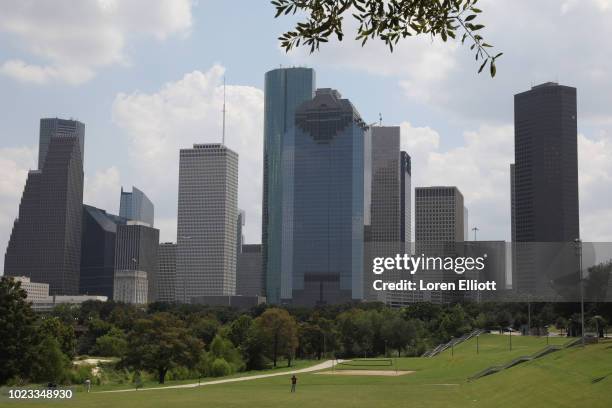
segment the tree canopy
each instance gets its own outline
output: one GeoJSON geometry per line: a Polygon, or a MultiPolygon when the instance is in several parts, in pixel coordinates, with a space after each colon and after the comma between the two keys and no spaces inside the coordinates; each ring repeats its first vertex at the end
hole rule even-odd
{"type": "Polygon", "coordinates": [[[321,43],[326,43],[334,35],[341,42],[344,37],[345,19],[347,15],[355,21],[357,25],[355,40],[361,41],[362,47],[370,39],[381,39],[392,52],[400,40],[408,37],[427,35],[431,38],[440,38],[444,42],[461,36],[461,43],[471,43],[470,50],[475,51],[475,58],[479,63],[479,74],[488,64],[491,77],[496,75],[496,61],[503,53],[491,53],[492,46],[484,40],[481,31],[485,26],[478,21],[481,10],[476,7],[478,0],[298,0],[271,0],[277,11],[275,17],[291,14],[305,15],[305,19],[297,22],[294,28],[286,32],[279,37],[282,47],[287,51],[302,45],[309,47],[311,53],[319,49],[321,43]]]}

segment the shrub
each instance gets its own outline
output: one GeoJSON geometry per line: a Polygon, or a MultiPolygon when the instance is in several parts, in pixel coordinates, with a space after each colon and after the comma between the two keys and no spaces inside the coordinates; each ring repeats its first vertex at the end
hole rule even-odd
{"type": "Polygon", "coordinates": [[[213,361],[213,362],[211,366],[210,374],[214,377],[218,377],[225,376],[231,374],[231,369],[230,365],[227,361],[222,358],[218,358],[213,361]]]}

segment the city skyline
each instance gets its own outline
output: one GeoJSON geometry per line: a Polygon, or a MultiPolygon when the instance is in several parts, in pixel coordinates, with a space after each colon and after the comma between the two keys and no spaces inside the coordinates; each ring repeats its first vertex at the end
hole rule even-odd
{"type": "MultiPolygon", "coordinates": [[[[310,65],[318,71],[319,85],[341,88],[369,121],[377,120],[381,111],[384,124],[399,124],[403,129],[402,147],[413,155],[414,186],[455,184],[465,193],[471,226],[478,226],[480,239],[510,239],[508,165],[512,160],[512,95],[530,88],[532,84],[555,80],[578,88],[580,159],[580,184],[582,237],[587,240],[611,240],[608,226],[612,212],[607,206],[609,176],[612,164],[606,159],[612,151],[606,97],[611,80],[602,74],[608,56],[581,46],[581,58],[568,60],[566,49],[586,41],[592,34],[575,25],[572,12],[588,15],[596,29],[607,33],[604,22],[612,10],[590,1],[579,11],[570,2],[530,5],[520,2],[513,3],[513,9],[519,17],[527,8],[531,17],[548,23],[532,27],[531,42],[548,50],[545,56],[524,49],[501,34],[508,28],[502,16],[508,9],[493,3],[486,7],[487,34],[504,53],[494,80],[476,74],[466,52],[451,45],[408,42],[390,56],[381,44],[366,47],[376,64],[364,64],[358,46],[344,40],[342,49],[333,44],[313,56],[297,53],[286,55],[278,49],[276,38],[283,29],[282,22],[271,19],[272,8],[251,6],[245,2],[237,13],[247,25],[272,22],[268,30],[252,30],[256,34],[241,45],[242,37],[219,25],[231,11],[221,5],[189,5],[172,24],[158,26],[157,32],[131,21],[131,27],[111,27],[132,47],[114,48],[108,63],[99,63],[67,46],[58,49],[93,72],[79,83],[68,83],[51,69],[37,76],[9,61],[20,60],[32,68],[34,55],[27,46],[32,37],[14,32],[0,20],[0,43],[11,45],[0,50],[0,82],[8,97],[0,98],[4,132],[0,142],[0,162],[6,178],[0,189],[0,247],[5,247],[28,169],[37,167],[36,122],[44,116],[77,117],[87,124],[85,203],[117,213],[116,185],[139,185],[155,203],[163,242],[175,239],[177,185],[175,174],[162,174],[178,172],[178,160],[173,149],[221,139],[222,77],[227,76],[227,144],[241,155],[239,206],[246,211],[246,243],[259,243],[261,211],[261,159],[263,108],[263,72],[279,65],[310,65]],[[215,31],[226,34],[224,47],[201,40],[215,31]],[[178,121],[177,108],[189,100],[194,102],[183,121],[178,121]],[[576,28],[568,43],[550,39],[563,38],[568,26],[576,28]],[[244,51],[253,62],[244,68],[244,51]],[[129,36],[141,32],[139,41],[129,36]],[[490,87],[486,95],[478,89],[490,87]]],[[[34,14],[25,7],[20,10],[5,10],[7,19],[19,15],[21,20],[43,31],[34,14]]],[[[59,3],[56,13],[47,13],[43,18],[52,26],[63,22],[59,3]]],[[[144,20],[155,17],[157,2],[151,3],[151,16],[138,16],[144,20]]],[[[97,16],[97,10],[79,9],[83,14],[97,16]]]]}

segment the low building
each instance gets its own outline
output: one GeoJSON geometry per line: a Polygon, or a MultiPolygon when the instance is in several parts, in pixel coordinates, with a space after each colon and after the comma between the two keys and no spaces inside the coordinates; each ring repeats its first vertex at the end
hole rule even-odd
{"type": "Polygon", "coordinates": [[[34,311],[39,312],[47,312],[53,310],[57,305],[64,304],[75,305],[79,305],[87,301],[98,301],[105,302],[109,299],[105,296],[77,295],[58,295],[54,296],[48,296],[45,298],[38,299],[32,302],[32,307],[34,311]]]}
{"type": "Polygon", "coordinates": [[[49,296],[49,284],[44,283],[32,282],[29,277],[22,276],[13,277],[13,280],[20,282],[22,289],[26,291],[27,295],[27,300],[33,302],[41,301],[46,300],[49,296]]]}
{"type": "Polygon", "coordinates": [[[135,304],[146,304],[148,297],[148,281],[146,272],[138,270],[116,270],[114,278],[114,288],[113,301],[135,304]]]}
{"type": "Polygon", "coordinates": [[[195,304],[202,304],[212,306],[222,306],[233,307],[239,309],[246,309],[266,303],[266,298],[261,296],[246,296],[232,295],[228,296],[222,295],[216,296],[199,296],[190,298],[190,303],[195,304]]]}

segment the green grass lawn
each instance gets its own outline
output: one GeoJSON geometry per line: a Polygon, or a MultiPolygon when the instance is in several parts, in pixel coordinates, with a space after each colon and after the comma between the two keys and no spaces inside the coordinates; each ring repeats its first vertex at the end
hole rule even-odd
{"type": "MultiPolygon", "coordinates": [[[[271,408],[297,407],[302,408],[407,407],[414,408],[484,407],[533,408],[548,407],[595,408],[612,407],[612,340],[595,345],[565,349],[533,361],[521,364],[499,373],[470,382],[466,378],[489,365],[503,363],[517,355],[530,354],[545,346],[545,339],[513,337],[513,349],[516,339],[516,349],[511,352],[503,349],[504,340],[489,334],[478,339],[481,347],[478,355],[470,342],[457,347],[453,356],[446,352],[435,358],[398,358],[398,368],[406,370],[416,370],[413,374],[398,377],[344,376],[310,374],[299,374],[297,394],[290,394],[289,375],[256,380],[186,389],[160,390],[107,394],[103,393],[79,394],[71,401],[50,404],[33,402],[5,403],[4,406],[36,407],[44,406],[92,408],[96,407],[129,408],[152,407],[171,407],[190,408],[194,407],[271,408]]],[[[558,339],[561,343],[567,339],[558,339]]]]}

